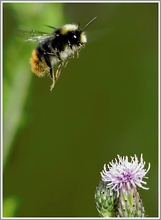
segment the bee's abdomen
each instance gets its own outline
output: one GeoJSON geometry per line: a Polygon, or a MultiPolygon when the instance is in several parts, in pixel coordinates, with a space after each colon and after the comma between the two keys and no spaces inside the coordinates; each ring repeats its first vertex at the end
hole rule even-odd
{"type": "Polygon", "coordinates": [[[46,63],[44,58],[43,57],[40,59],[39,55],[37,50],[33,50],[32,55],[30,59],[31,68],[34,73],[39,76],[43,76],[45,73],[49,72],[49,68],[46,63]]]}

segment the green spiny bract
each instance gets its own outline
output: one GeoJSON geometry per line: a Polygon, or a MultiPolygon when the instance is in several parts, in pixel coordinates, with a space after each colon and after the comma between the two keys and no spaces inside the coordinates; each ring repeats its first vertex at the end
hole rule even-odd
{"type": "Polygon", "coordinates": [[[112,190],[111,188],[107,188],[107,184],[104,182],[102,181],[101,180],[96,188],[95,195],[95,199],[96,207],[101,217],[116,217],[116,213],[117,201],[118,201],[117,197],[117,193],[112,190]]]}

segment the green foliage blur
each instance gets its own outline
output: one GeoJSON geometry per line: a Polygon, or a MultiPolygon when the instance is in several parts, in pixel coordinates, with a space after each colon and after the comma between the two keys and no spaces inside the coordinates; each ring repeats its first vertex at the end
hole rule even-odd
{"type": "Polygon", "coordinates": [[[95,187],[100,182],[100,174],[104,164],[113,160],[118,154],[122,156],[144,155],[144,160],[151,163],[151,168],[148,174],[147,185],[150,189],[148,191],[140,190],[146,213],[148,217],[158,217],[158,211],[158,70],[158,3],[3,3],[3,162],[4,166],[3,181],[3,192],[4,204],[3,216],[10,217],[99,217],[94,202],[95,187]],[[49,92],[52,81],[48,75],[40,79],[31,72],[29,61],[32,51],[37,44],[28,44],[17,36],[17,30],[35,30],[47,32],[52,31],[43,24],[59,27],[66,23],[80,23],[82,28],[94,16],[98,17],[86,30],[88,41],[87,45],[80,53],[79,59],[72,59],[62,71],[53,91],[49,92]]]}

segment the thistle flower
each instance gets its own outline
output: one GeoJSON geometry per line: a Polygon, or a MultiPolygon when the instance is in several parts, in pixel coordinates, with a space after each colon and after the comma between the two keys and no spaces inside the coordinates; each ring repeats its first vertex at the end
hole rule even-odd
{"type": "Polygon", "coordinates": [[[145,212],[142,200],[139,194],[139,188],[147,190],[150,188],[145,187],[146,183],[142,178],[149,178],[146,175],[150,168],[150,162],[147,167],[149,168],[145,169],[145,161],[143,161],[143,156],[141,153],[140,162],[135,154],[129,163],[128,157],[122,157],[118,155],[118,158],[111,162],[107,165],[105,164],[102,172],[101,173],[102,178],[100,184],[96,187],[95,197],[96,207],[100,215],[104,217],[110,217],[114,216],[119,217],[145,217],[145,212]],[[108,167],[108,170],[105,168],[108,167]]]}
{"type": "Polygon", "coordinates": [[[116,162],[110,162],[107,166],[109,170],[107,172],[106,168],[106,164],[104,165],[104,169],[101,173],[102,179],[104,182],[107,182],[107,188],[111,188],[119,194],[119,190],[123,185],[123,183],[125,183],[130,186],[131,185],[135,187],[137,186],[146,190],[150,189],[145,187],[141,184],[147,184],[146,182],[141,179],[145,178],[149,178],[145,176],[149,170],[150,168],[150,163],[149,163],[147,171],[145,168],[144,170],[145,162],[143,161],[143,157],[141,153],[140,162],[140,164],[137,157],[137,156],[131,157],[131,162],[128,161],[128,157],[120,157],[118,154],[118,162],[116,158],[115,161],[116,162]]]}

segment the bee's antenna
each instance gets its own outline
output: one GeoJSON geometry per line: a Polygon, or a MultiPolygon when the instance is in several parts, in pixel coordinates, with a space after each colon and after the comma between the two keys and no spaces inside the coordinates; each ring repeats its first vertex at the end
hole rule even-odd
{"type": "Polygon", "coordinates": [[[97,16],[95,17],[88,22],[84,27],[82,30],[82,31],[91,23],[97,18],[97,16]]]}
{"type": "Polygon", "coordinates": [[[57,29],[55,27],[48,25],[44,24],[44,26],[54,29],[57,29]]]}

